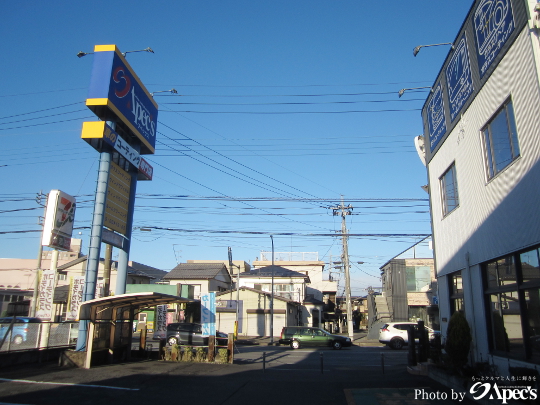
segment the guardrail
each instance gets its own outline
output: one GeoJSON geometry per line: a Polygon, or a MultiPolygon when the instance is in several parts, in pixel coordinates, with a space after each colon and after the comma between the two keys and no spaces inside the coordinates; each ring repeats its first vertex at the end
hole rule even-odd
{"type": "Polygon", "coordinates": [[[64,347],[69,347],[75,345],[77,339],[79,326],[79,322],[63,322],[59,323],[51,322],[41,322],[37,323],[21,322],[17,320],[13,323],[0,323],[0,353],[29,350],[38,348],[40,349],[64,347]]]}

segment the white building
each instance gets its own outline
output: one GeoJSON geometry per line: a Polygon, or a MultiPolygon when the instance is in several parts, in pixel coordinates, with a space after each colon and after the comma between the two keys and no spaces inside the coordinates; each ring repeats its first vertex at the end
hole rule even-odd
{"type": "Polygon", "coordinates": [[[463,309],[473,333],[472,360],[477,361],[494,361],[502,375],[508,375],[508,366],[529,366],[540,363],[540,347],[537,343],[540,333],[540,216],[537,209],[540,198],[540,127],[538,123],[540,115],[540,49],[538,25],[539,17],[536,1],[506,0],[475,0],[456,38],[422,111],[425,139],[425,157],[428,173],[434,249],[438,282],[441,331],[444,338],[451,313],[463,309]]]}

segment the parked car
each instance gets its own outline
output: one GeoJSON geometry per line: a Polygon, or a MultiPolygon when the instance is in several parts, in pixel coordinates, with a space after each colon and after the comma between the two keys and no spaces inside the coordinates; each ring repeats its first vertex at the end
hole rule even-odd
{"type": "MultiPolygon", "coordinates": [[[[22,343],[37,337],[37,328],[34,331],[28,324],[41,323],[41,321],[39,318],[27,317],[16,317],[13,326],[10,337],[12,343],[18,345],[22,344],[22,343]],[[33,335],[34,332],[36,335],[33,335]]],[[[13,321],[13,317],[5,317],[0,319],[0,341],[4,338],[9,329],[10,325],[13,321]]]]}
{"type": "MultiPolygon", "coordinates": [[[[204,346],[208,346],[208,337],[202,336],[202,325],[195,323],[172,323],[167,325],[166,340],[168,345],[172,345],[176,344],[181,345],[204,346]]],[[[216,331],[216,345],[227,345],[228,337],[226,333],[216,331]]]]}
{"type": "Polygon", "coordinates": [[[352,341],[349,337],[334,335],[320,328],[312,327],[291,326],[289,327],[283,327],[280,340],[279,341],[280,344],[289,345],[294,349],[298,349],[304,346],[315,346],[332,347],[335,349],[340,349],[343,347],[348,347],[352,345],[352,341]]]}
{"type": "MultiPolygon", "coordinates": [[[[418,342],[418,324],[415,322],[388,322],[379,331],[379,342],[385,344],[393,349],[399,350],[408,344],[408,329],[411,325],[414,330],[415,341],[418,342]]],[[[440,332],[427,327],[424,328],[428,331],[429,341],[432,342],[438,334],[440,336],[440,332]]]]}

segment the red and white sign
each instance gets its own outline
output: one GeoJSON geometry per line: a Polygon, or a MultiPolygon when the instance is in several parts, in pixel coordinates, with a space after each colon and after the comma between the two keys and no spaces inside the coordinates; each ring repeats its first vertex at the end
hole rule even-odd
{"type": "Polygon", "coordinates": [[[52,190],[48,196],[42,240],[42,245],[61,250],[69,251],[70,247],[76,205],[75,198],[59,190],[52,190]]]}

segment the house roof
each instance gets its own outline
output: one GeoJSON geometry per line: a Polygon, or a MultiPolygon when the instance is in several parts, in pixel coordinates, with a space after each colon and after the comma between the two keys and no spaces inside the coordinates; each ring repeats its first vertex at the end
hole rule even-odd
{"type": "Polygon", "coordinates": [[[165,279],[211,279],[215,277],[223,270],[224,270],[228,273],[226,266],[222,263],[180,263],[162,278],[165,279]]]}
{"type": "MultiPolygon", "coordinates": [[[[64,271],[76,265],[87,261],[88,257],[87,255],[78,258],[74,260],[62,265],[57,267],[57,271],[64,271]]],[[[128,274],[133,275],[141,276],[142,277],[146,277],[150,279],[154,279],[155,277],[146,273],[146,272],[139,270],[131,266],[127,267],[128,274]]],[[[118,261],[111,261],[111,266],[118,267],[118,261]]],[[[100,263],[104,262],[104,258],[100,258],[100,263]]]]}
{"type": "MultiPolygon", "coordinates": [[[[272,294],[269,292],[264,291],[244,286],[242,286],[241,288],[240,286],[240,291],[244,290],[245,291],[249,291],[264,295],[270,298],[272,294]]],[[[282,297],[278,295],[274,295],[274,299],[282,301],[293,304],[300,304],[296,301],[287,299],[282,297]]],[[[216,293],[216,297],[218,297],[231,294],[231,290],[230,290],[228,291],[227,291],[216,293]]],[[[233,293],[236,292],[236,288],[232,290],[233,293]]]]}
{"type": "Polygon", "coordinates": [[[275,266],[270,265],[246,272],[240,273],[240,277],[250,277],[255,278],[259,277],[264,278],[271,278],[273,273],[274,277],[278,277],[282,278],[284,277],[291,278],[301,278],[306,279],[307,282],[310,283],[309,276],[303,273],[292,270],[279,266],[273,265],[275,266]]]}
{"type": "Polygon", "coordinates": [[[157,280],[161,280],[167,273],[167,271],[162,270],[136,262],[132,261],[129,262],[130,267],[137,271],[141,271],[157,280]]]}

